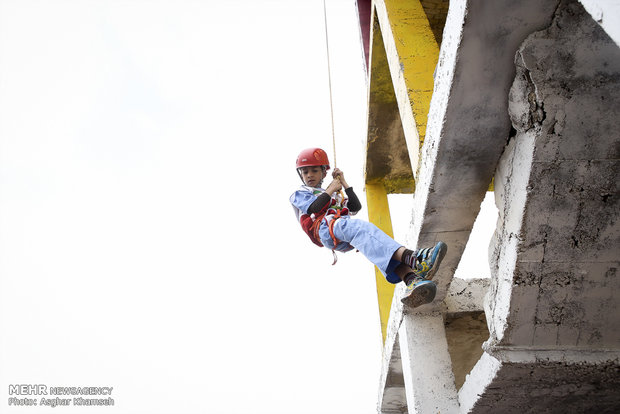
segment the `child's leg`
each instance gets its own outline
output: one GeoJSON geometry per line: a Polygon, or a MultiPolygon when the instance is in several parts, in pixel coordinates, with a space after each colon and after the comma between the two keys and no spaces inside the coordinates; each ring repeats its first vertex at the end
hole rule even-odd
{"type": "MultiPolygon", "coordinates": [[[[339,240],[351,245],[358,250],[382,271],[390,283],[398,283],[399,279],[410,285],[415,277],[432,277],[447,250],[447,246],[441,242],[437,243],[434,247],[419,250],[409,250],[399,244],[373,224],[362,220],[342,218],[336,222],[333,229],[335,237],[339,240]],[[400,262],[396,267],[394,262],[400,262]]],[[[328,225],[322,224],[319,232],[322,243],[328,248],[333,249],[334,245],[330,235],[328,225]]]]}
{"type": "Polygon", "coordinates": [[[395,268],[395,272],[398,277],[406,284],[409,284],[414,279],[415,275],[415,273],[412,268],[402,263],[395,268]]]}
{"type": "Polygon", "coordinates": [[[410,250],[404,247],[400,247],[394,254],[392,258],[408,266],[412,269],[414,269],[416,265],[418,253],[418,250],[410,250]]]}
{"type": "MultiPolygon", "coordinates": [[[[395,252],[401,248],[402,246],[387,235],[373,224],[362,220],[354,219],[339,219],[334,226],[334,235],[340,241],[348,243],[358,250],[369,260],[374,264],[385,274],[391,259],[395,252]]],[[[323,244],[330,249],[334,248],[327,225],[321,225],[319,233],[323,244]]]]}
{"type": "MultiPolygon", "coordinates": [[[[410,250],[403,247],[399,248],[394,254],[392,259],[400,262],[404,267],[400,272],[412,272],[417,276],[424,278],[432,278],[440,263],[447,251],[447,245],[442,242],[437,242],[434,247],[417,250],[410,250]]],[[[410,284],[411,278],[405,277],[404,282],[410,284]]]]}

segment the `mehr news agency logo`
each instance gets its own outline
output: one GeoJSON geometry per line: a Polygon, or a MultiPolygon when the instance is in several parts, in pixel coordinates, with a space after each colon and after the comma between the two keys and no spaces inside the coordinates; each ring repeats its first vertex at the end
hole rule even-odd
{"type": "Polygon", "coordinates": [[[8,406],[47,406],[51,407],[64,406],[78,406],[82,407],[91,406],[114,406],[114,400],[111,396],[114,387],[51,387],[41,384],[9,384],[9,391],[8,406]],[[93,396],[107,396],[107,398],[88,398],[93,396]],[[23,397],[24,396],[36,396],[35,398],[23,397]],[[20,396],[15,398],[14,394],[20,396]]]}

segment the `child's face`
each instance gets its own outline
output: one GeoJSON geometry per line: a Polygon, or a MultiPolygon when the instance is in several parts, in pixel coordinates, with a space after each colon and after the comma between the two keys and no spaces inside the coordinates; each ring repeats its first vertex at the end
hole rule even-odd
{"type": "Polygon", "coordinates": [[[327,174],[322,167],[318,166],[310,166],[308,167],[302,167],[299,169],[302,177],[303,182],[308,186],[313,187],[318,187],[327,174]]]}

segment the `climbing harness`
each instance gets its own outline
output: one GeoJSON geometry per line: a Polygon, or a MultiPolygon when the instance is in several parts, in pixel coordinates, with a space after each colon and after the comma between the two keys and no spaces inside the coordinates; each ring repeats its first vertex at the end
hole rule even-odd
{"type": "MultiPolygon", "coordinates": [[[[324,247],[321,241],[319,233],[320,226],[324,222],[328,227],[329,233],[334,246],[331,250],[334,258],[332,265],[336,264],[338,259],[336,252],[337,247],[343,242],[336,237],[334,227],[337,221],[343,216],[347,216],[349,213],[349,209],[341,205],[333,209],[334,204],[332,204],[325,210],[325,211],[314,217],[314,220],[306,232],[312,241],[319,246],[324,247]],[[327,220],[329,216],[331,219],[327,220]]],[[[340,251],[346,252],[355,248],[350,245],[347,249],[340,251]]],[[[342,203],[344,203],[345,199],[342,199],[342,203]]],[[[335,202],[332,198],[332,203],[335,202]]]]}

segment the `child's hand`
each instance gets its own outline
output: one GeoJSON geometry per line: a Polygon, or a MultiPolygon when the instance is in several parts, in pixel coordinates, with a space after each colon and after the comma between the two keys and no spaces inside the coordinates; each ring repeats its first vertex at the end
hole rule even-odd
{"type": "Polygon", "coordinates": [[[335,168],[332,174],[334,180],[338,180],[342,185],[342,188],[349,188],[349,187],[344,177],[344,175],[342,171],[339,168],[335,168]]]}
{"type": "Polygon", "coordinates": [[[342,189],[342,184],[338,179],[334,179],[329,185],[326,189],[326,192],[331,195],[332,194],[338,192],[342,189]]]}

